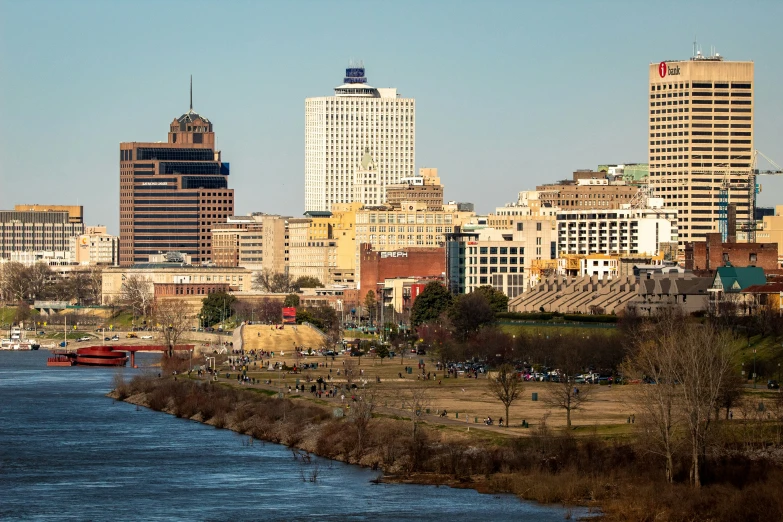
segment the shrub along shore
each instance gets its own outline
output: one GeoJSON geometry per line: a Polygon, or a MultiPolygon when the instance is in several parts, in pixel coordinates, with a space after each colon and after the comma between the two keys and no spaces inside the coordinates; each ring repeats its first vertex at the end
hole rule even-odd
{"type": "Polygon", "coordinates": [[[593,507],[601,511],[605,520],[644,521],[739,520],[783,520],[783,500],[778,492],[783,485],[783,469],[768,458],[754,458],[735,452],[709,456],[704,486],[698,489],[687,486],[688,455],[679,455],[676,464],[680,474],[674,484],[666,483],[659,456],[649,453],[643,443],[632,438],[572,437],[568,432],[549,430],[544,423],[527,437],[510,437],[474,430],[470,433],[377,412],[370,401],[356,403],[341,417],[336,417],[331,406],[311,400],[271,397],[267,390],[245,389],[221,383],[145,375],[126,382],[119,376],[110,397],[271,442],[287,445],[300,456],[305,452],[352,464],[356,464],[383,472],[380,481],[443,485],[475,489],[484,493],[511,493],[529,501],[593,507]]]}

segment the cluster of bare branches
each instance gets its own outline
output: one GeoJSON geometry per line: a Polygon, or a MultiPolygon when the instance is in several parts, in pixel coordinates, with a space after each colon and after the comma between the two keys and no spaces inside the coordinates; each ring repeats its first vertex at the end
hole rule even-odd
{"type": "Polygon", "coordinates": [[[502,364],[493,375],[489,376],[488,383],[489,392],[492,397],[497,399],[504,405],[505,409],[506,426],[510,426],[510,420],[509,409],[512,403],[520,397],[524,389],[524,385],[517,372],[511,364],[502,364]]]}
{"type": "Polygon", "coordinates": [[[665,460],[666,480],[673,481],[674,454],[681,445],[687,446],[691,462],[690,481],[696,488],[701,485],[701,469],[722,401],[727,401],[727,393],[733,385],[730,377],[733,357],[733,338],[730,332],[693,322],[689,323],[679,310],[662,311],[652,321],[638,328],[634,352],[625,365],[626,373],[643,381],[643,385],[636,387],[635,405],[642,414],[640,419],[649,438],[651,451],[660,454],[665,460]]]}
{"type": "Polygon", "coordinates": [[[146,316],[150,310],[154,298],[153,291],[153,284],[152,280],[146,277],[134,274],[131,274],[124,279],[121,288],[121,299],[126,305],[131,307],[135,316],[146,316]]]}
{"type": "Polygon", "coordinates": [[[153,308],[153,314],[156,322],[160,324],[165,344],[168,348],[169,357],[173,356],[173,350],[182,335],[193,326],[195,317],[190,308],[175,300],[171,299],[160,299],[155,304],[153,308]]]}
{"type": "Polygon", "coordinates": [[[71,271],[66,277],[55,272],[46,263],[37,263],[33,265],[27,266],[17,262],[8,262],[0,266],[0,295],[4,300],[13,301],[51,299],[65,301],[75,301],[83,304],[100,303],[102,281],[101,270],[98,266],[71,271]]]}

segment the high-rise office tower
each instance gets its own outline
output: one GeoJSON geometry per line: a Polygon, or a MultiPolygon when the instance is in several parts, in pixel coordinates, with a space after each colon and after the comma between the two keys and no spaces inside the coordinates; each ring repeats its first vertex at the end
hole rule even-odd
{"type": "Polygon", "coordinates": [[[719,231],[719,210],[730,203],[736,203],[738,223],[752,218],[755,183],[751,175],[753,151],[754,91],[754,62],[731,62],[716,54],[704,56],[699,52],[689,60],[654,63],[649,65],[649,159],[650,185],[654,196],[664,198],[666,207],[677,209],[680,249],[687,241],[704,241],[706,233],[719,231]],[[727,200],[721,205],[721,186],[726,186],[727,200]]]}
{"type": "Polygon", "coordinates": [[[172,251],[190,254],[193,263],[211,262],[212,252],[211,226],[215,223],[223,222],[234,213],[234,191],[227,187],[229,164],[221,161],[221,153],[215,149],[215,135],[210,120],[192,110],[192,87],[190,110],[171,122],[167,143],[124,142],[120,144],[120,264],[125,266],[148,261],[149,255],[172,251]]]}
{"type": "Polygon", "coordinates": [[[372,162],[378,197],[371,200],[384,199],[386,185],[398,184],[401,179],[413,176],[415,160],[415,99],[400,97],[395,88],[375,88],[368,85],[363,64],[347,68],[343,84],[335,88],[333,96],[309,98],[305,102],[305,211],[329,211],[333,203],[352,203],[355,197],[354,184],[357,175],[365,171],[362,160],[372,162]]]}

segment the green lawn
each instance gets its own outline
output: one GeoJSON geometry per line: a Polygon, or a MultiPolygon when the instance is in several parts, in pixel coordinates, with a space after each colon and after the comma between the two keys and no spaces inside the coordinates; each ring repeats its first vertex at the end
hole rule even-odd
{"type": "Polygon", "coordinates": [[[501,321],[500,326],[501,330],[512,335],[516,334],[546,337],[551,337],[563,335],[604,336],[610,336],[617,335],[617,331],[614,327],[610,328],[602,327],[605,325],[584,325],[586,324],[575,325],[544,323],[528,323],[522,324],[505,322],[501,321]]]}

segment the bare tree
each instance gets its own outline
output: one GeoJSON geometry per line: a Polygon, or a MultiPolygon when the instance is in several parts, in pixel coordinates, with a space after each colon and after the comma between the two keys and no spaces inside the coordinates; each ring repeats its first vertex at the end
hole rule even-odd
{"type": "Polygon", "coordinates": [[[277,273],[270,270],[264,270],[254,275],[252,286],[256,289],[272,293],[288,293],[296,290],[293,279],[287,272],[277,273]]]}
{"type": "Polygon", "coordinates": [[[275,323],[280,322],[282,315],[282,302],[280,301],[266,298],[268,299],[262,299],[258,305],[257,312],[259,320],[268,323],[275,323]]]}
{"type": "Polygon", "coordinates": [[[505,406],[506,422],[506,426],[510,426],[509,409],[512,403],[522,394],[524,386],[513,366],[509,364],[501,364],[496,373],[488,379],[488,386],[490,395],[499,400],[505,406]]]}
{"type": "Polygon", "coordinates": [[[125,278],[122,284],[121,291],[121,299],[132,308],[134,315],[145,316],[149,310],[153,298],[152,285],[152,281],[145,277],[134,274],[125,278]]]}
{"type": "Polygon", "coordinates": [[[732,358],[733,340],[730,332],[703,325],[691,325],[687,328],[679,328],[680,338],[676,346],[676,362],[672,376],[682,389],[682,405],[691,446],[691,465],[690,476],[691,484],[697,488],[701,486],[701,477],[700,473],[716,406],[730,368],[732,358]]]}
{"type": "Polygon", "coordinates": [[[368,388],[359,396],[359,400],[351,405],[350,415],[350,419],[357,436],[357,443],[356,450],[357,459],[361,459],[371,420],[376,404],[375,390],[372,388],[368,388]]]}
{"type": "Polygon", "coordinates": [[[67,285],[70,297],[75,298],[79,304],[83,304],[85,301],[90,300],[92,295],[90,277],[87,271],[76,271],[71,273],[67,280],[67,285]]]}
{"type": "Polygon", "coordinates": [[[28,282],[25,274],[26,268],[21,263],[15,262],[8,262],[0,266],[2,269],[2,276],[0,280],[0,286],[2,289],[3,298],[8,301],[16,301],[27,298],[28,292],[28,282]]]}
{"type": "Polygon", "coordinates": [[[428,389],[423,386],[412,386],[403,389],[400,394],[401,402],[401,409],[410,413],[411,417],[412,437],[415,442],[419,434],[418,426],[420,421],[420,417],[424,414],[426,408],[430,403],[430,394],[428,389]]]}
{"type": "Polygon", "coordinates": [[[92,266],[86,271],[87,279],[86,283],[89,299],[92,303],[96,303],[100,304],[102,291],[102,269],[97,266],[92,266]]]}
{"type": "Polygon", "coordinates": [[[544,395],[543,400],[548,405],[565,410],[567,423],[567,428],[571,428],[571,413],[582,408],[590,399],[590,386],[580,388],[575,385],[575,376],[582,372],[587,361],[588,351],[587,341],[577,337],[565,337],[558,343],[551,343],[552,354],[558,367],[555,371],[555,383],[550,384],[549,391],[544,395]]]}
{"type": "Polygon", "coordinates": [[[184,332],[188,331],[193,324],[195,315],[189,308],[179,301],[172,299],[162,299],[157,301],[154,307],[154,313],[155,321],[161,325],[164,341],[168,348],[168,355],[172,358],[174,348],[184,332]]]}
{"type": "Polygon", "coordinates": [[[672,481],[673,468],[672,457],[677,441],[677,426],[681,422],[690,448],[691,460],[690,479],[692,486],[701,487],[701,469],[714,422],[723,402],[736,400],[730,380],[733,345],[733,337],[727,329],[716,328],[714,324],[685,324],[686,317],[678,310],[661,312],[652,319],[653,323],[638,339],[635,352],[627,364],[628,370],[654,384],[641,386],[636,404],[646,415],[648,421],[654,428],[658,450],[666,459],[667,480],[672,481]]]}
{"type": "Polygon", "coordinates": [[[640,420],[645,434],[650,442],[644,446],[652,453],[660,455],[664,459],[666,480],[671,483],[673,479],[674,467],[673,455],[679,443],[678,426],[682,419],[680,414],[681,392],[679,385],[673,379],[674,367],[676,363],[676,345],[679,341],[679,329],[684,318],[677,310],[666,310],[661,312],[647,328],[637,330],[633,355],[624,363],[623,372],[628,378],[640,380],[642,384],[633,388],[632,399],[635,408],[642,413],[640,420]]]}
{"type": "Polygon", "coordinates": [[[349,387],[353,382],[353,374],[355,365],[354,360],[349,356],[344,362],[344,371],[346,379],[346,383],[349,387]]]}
{"type": "Polygon", "coordinates": [[[27,269],[26,272],[28,280],[28,293],[30,298],[39,299],[45,297],[47,284],[51,283],[55,278],[55,274],[48,265],[42,262],[39,262],[27,269]]]}

